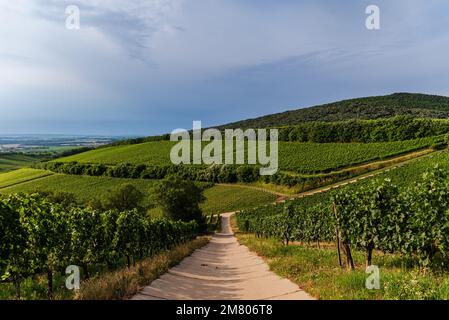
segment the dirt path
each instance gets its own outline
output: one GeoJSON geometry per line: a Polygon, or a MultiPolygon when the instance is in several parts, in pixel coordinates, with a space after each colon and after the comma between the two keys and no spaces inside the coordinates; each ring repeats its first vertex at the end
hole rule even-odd
{"type": "Polygon", "coordinates": [[[195,251],[191,256],[184,259],[181,263],[153,282],[132,298],[132,300],[259,300],[263,299],[302,300],[309,300],[314,299],[303,291],[297,285],[286,279],[281,278],[269,270],[268,265],[259,257],[244,246],[239,244],[233,234],[230,227],[230,214],[222,214],[222,231],[213,236],[209,244],[203,248],[195,251]]]}

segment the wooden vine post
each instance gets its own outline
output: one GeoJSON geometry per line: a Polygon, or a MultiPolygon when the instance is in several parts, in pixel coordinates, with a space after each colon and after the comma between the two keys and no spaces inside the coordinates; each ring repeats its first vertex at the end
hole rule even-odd
{"type": "Polygon", "coordinates": [[[337,217],[336,206],[335,202],[332,203],[333,209],[333,211],[335,218],[336,223],[335,226],[336,237],[337,245],[338,258],[340,267],[342,267],[341,253],[340,248],[340,238],[338,225],[337,221],[337,217]]]}

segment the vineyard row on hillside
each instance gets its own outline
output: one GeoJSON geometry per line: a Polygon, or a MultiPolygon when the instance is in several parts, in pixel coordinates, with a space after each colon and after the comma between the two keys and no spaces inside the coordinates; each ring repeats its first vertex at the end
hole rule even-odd
{"type": "Polygon", "coordinates": [[[388,179],[374,181],[351,190],[342,190],[334,194],[328,203],[308,207],[292,203],[288,203],[283,206],[268,206],[253,210],[243,211],[237,215],[239,229],[246,232],[252,232],[259,236],[278,238],[286,243],[293,241],[307,242],[340,241],[347,258],[347,266],[352,267],[351,247],[365,250],[367,265],[371,265],[373,250],[416,256],[422,268],[430,267],[437,253],[446,258],[449,256],[449,213],[449,190],[448,171],[437,167],[428,171],[414,184],[401,190],[388,179]]]}
{"type": "MultiPolygon", "coordinates": [[[[117,178],[140,179],[146,179],[159,180],[171,175],[175,175],[187,180],[212,183],[247,183],[258,182],[269,183],[291,187],[296,187],[298,192],[315,188],[345,179],[387,166],[390,161],[386,161],[363,166],[357,166],[327,173],[307,174],[298,174],[293,171],[285,171],[279,170],[276,174],[268,176],[260,176],[259,172],[260,166],[256,165],[212,165],[208,166],[200,165],[160,165],[156,166],[143,164],[134,164],[126,163],[114,165],[96,164],[73,162],[44,162],[33,166],[34,168],[52,171],[58,173],[74,175],[101,176],[117,178]]],[[[302,158],[304,155],[292,148],[290,157],[302,158]]],[[[429,143],[415,141],[418,150],[429,143]]],[[[334,154],[330,150],[328,155],[334,154]]],[[[441,147],[446,147],[445,142],[441,147]]],[[[315,159],[318,157],[309,157],[315,159]]]]}

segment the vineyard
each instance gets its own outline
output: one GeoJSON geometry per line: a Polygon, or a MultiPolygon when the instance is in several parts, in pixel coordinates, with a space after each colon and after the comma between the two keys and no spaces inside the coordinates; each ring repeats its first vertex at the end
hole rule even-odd
{"type": "Polygon", "coordinates": [[[55,275],[65,271],[66,267],[73,264],[82,266],[84,279],[89,279],[92,270],[113,269],[125,264],[129,267],[139,260],[193,239],[198,233],[196,222],[185,223],[172,221],[165,219],[149,219],[134,211],[119,212],[115,211],[100,212],[76,207],[64,208],[59,205],[50,203],[36,195],[27,196],[11,195],[0,199],[0,209],[2,213],[0,217],[0,272],[3,286],[10,284],[14,285],[17,297],[21,297],[21,283],[27,279],[36,275],[46,274],[48,286],[47,293],[49,298],[53,297],[55,275]]]}
{"type": "Polygon", "coordinates": [[[277,197],[271,193],[252,189],[218,185],[208,189],[204,193],[207,200],[201,206],[202,211],[209,214],[216,214],[258,207],[264,204],[274,203],[277,197]]]}
{"type": "Polygon", "coordinates": [[[36,155],[17,154],[13,153],[5,154],[0,153],[0,172],[4,172],[14,170],[19,168],[28,166],[38,161],[44,157],[40,157],[36,155]]]}
{"type": "Polygon", "coordinates": [[[288,203],[283,206],[275,206],[243,211],[237,215],[239,229],[246,232],[251,232],[261,237],[274,237],[288,244],[291,240],[308,243],[338,241],[345,252],[347,267],[353,269],[354,264],[350,248],[354,248],[366,251],[366,264],[371,266],[373,250],[394,253],[400,253],[410,257],[417,257],[421,268],[431,267],[436,257],[444,259],[449,255],[449,244],[446,236],[449,231],[449,217],[447,213],[449,206],[449,194],[448,171],[438,167],[427,171],[410,186],[399,188],[388,179],[375,180],[352,189],[343,189],[332,195],[330,201],[313,206],[304,206],[299,203],[288,203]]]}
{"type": "Polygon", "coordinates": [[[316,143],[300,143],[290,142],[280,143],[279,151],[280,167],[281,170],[290,171],[306,174],[327,172],[354,165],[384,158],[424,148],[431,145],[435,142],[436,138],[425,138],[415,140],[380,143],[324,143],[320,144],[316,143]]]}
{"type": "Polygon", "coordinates": [[[10,187],[26,182],[41,178],[54,174],[48,171],[25,168],[6,173],[0,174],[0,187],[1,189],[10,187]]]}
{"type": "MultiPolygon", "coordinates": [[[[106,177],[74,176],[56,174],[46,171],[31,169],[23,169],[17,172],[16,176],[23,176],[22,183],[17,183],[10,187],[5,187],[0,189],[0,193],[8,194],[21,192],[25,193],[44,192],[50,192],[63,191],[74,194],[80,202],[85,202],[96,198],[100,198],[106,194],[111,189],[117,186],[130,183],[146,195],[154,184],[154,180],[125,179],[106,177]],[[26,180],[27,173],[29,178],[26,180]]],[[[0,185],[3,183],[9,183],[9,179],[0,174],[0,185]]]]}
{"type": "MultiPolygon", "coordinates": [[[[361,143],[317,143],[279,142],[279,170],[308,174],[329,171],[357,164],[385,158],[431,146],[441,139],[434,137],[421,139],[367,144],[361,143]]],[[[133,165],[144,164],[148,166],[166,166],[170,163],[170,150],[176,143],[168,141],[159,141],[139,144],[108,147],[95,150],[56,160],[58,162],[77,162],[81,164],[93,164],[116,165],[128,163],[133,165]]]]}
{"type": "MultiPolygon", "coordinates": [[[[397,186],[402,189],[410,185],[410,181],[415,181],[419,180],[423,173],[427,170],[437,165],[442,169],[449,170],[449,152],[445,150],[424,156],[420,158],[411,160],[407,163],[387,171],[379,174],[376,178],[383,179],[388,179],[397,186]]],[[[292,203],[304,206],[313,206],[320,203],[329,203],[331,198],[335,192],[334,190],[326,192],[318,193],[306,197],[293,200],[292,203]]],[[[348,193],[357,191],[360,187],[370,183],[374,178],[370,178],[368,179],[361,180],[354,184],[348,184],[339,188],[348,193]]],[[[275,213],[282,211],[280,207],[275,206],[273,209],[275,213]]]]}
{"type": "MultiPolygon", "coordinates": [[[[5,173],[0,175],[0,193],[3,194],[64,191],[73,194],[80,203],[85,203],[95,199],[101,198],[108,194],[110,190],[121,185],[128,184],[132,185],[145,195],[144,205],[152,205],[149,201],[151,190],[155,183],[155,180],[139,179],[129,179],[106,177],[97,177],[56,174],[44,170],[28,169],[21,169],[13,172],[5,173]]],[[[268,204],[274,202],[277,197],[267,192],[239,187],[221,186],[213,186],[206,189],[204,193],[206,200],[201,206],[205,214],[215,214],[223,212],[230,212],[239,209],[251,208],[263,204],[268,204]]]]}

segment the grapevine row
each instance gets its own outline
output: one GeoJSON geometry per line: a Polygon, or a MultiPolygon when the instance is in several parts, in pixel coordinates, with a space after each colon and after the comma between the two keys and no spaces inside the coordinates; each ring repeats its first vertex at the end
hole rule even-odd
{"type": "Polygon", "coordinates": [[[349,267],[353,267],[351,247],[366,251],[366,265],[371,265],[374,250],[392,253],[399,253],[417,258],[422,268],[430,267],[437,253],[444,257],[449,257],[449,192],[448,171],[436,167],[424,173],[421,178],[412,185],[401,190],[388,179],[376,180],[357,189],[343,190],[335,192],[328,203],[307,208],[300,204],[288,203],[282,206],[274,205],[256,209],[243,211],[237,215],[239,229],[260,236],[277,238],[287,243],[291,241],[307,242],[336,241],[343,247],[349,267]]]}
{"type": "Polygon", "coordinates": [[[51,299],[53,292],[53,281],[54,273],[63,270],[68,266],[74,264],[82,267],[84,277],[89,278],[89,266],[96,265],[103,265],[112,269],[121,261],[127,261],[128,267],[137,260],[157,253],[193,239],[197,235],[198,227],[196,222],[185,223],[163,219],[148,219],[134,210],[121,212],[111,210],[103,212],[77,207],[66,209],[57,204],[50,203],[38,195],[11,195],[0,200],[0,275],[3,282],[13,282],[20,297],[20,284],[24,279],[37,274],[46,274],[48,281],[48,294],[51,299]]]}

